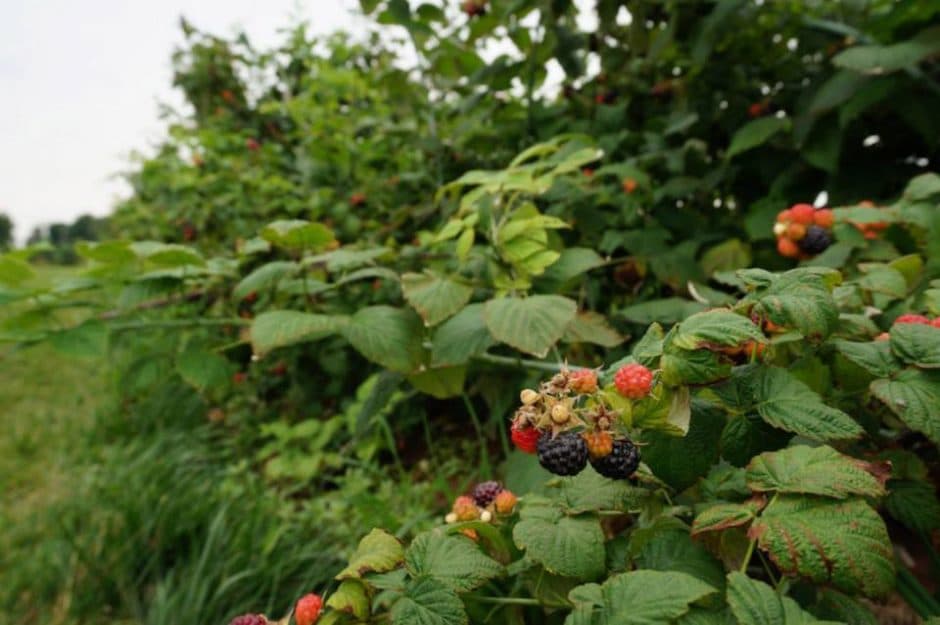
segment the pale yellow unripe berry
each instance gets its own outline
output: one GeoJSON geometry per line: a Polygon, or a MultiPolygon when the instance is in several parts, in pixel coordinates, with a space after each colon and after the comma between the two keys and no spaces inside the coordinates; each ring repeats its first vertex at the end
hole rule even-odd
{"type": "Polygon", "coordinates": [[[551,410],[551,417],[554,422],[559,425],[567,422],[570,417],[570,409],[564,404],[559,403],[553,406],[551,410]]]}
{"type": "Polygon", "coordinates": [[[531,389],[525,389],[520,392],[520,399],[523,405],[531,405],[538,401],[539,397],[539,393],[531,389]]]}

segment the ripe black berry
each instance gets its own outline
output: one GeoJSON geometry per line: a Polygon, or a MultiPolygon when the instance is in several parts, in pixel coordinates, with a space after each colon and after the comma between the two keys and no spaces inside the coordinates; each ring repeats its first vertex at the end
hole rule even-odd
{"type": "Polygon", "coordinates": [[[539,462],[547,470],[557,475],[574,475],[583,470],[586,465],[588,457],[587,445],[580,435],[570,432],[564,432],[554,437],[550,432],[546,432],[539,438],[537,449],[539,462]]]}
{"type": "Polygon", "coordinates": [[[228,625],[267,625],[268,623],[267,619],[262,615],[258,614],[246,614],[235,617],[228,625]]]}
{"type": "Polygon", "coordinates": [[[628,440],[616,440],[613,444],[613,448],[610,454],[601,458],[591,459],[592,467],[601,475],[613,479],[626,479],[633,475],[640,463],[640,456],[638,448],[628,440]]]}
{"type": "Polygon", "coordinates": [[[805,252],[809,254],[818,254],[826,250],[832,244],[832,239],[829,231],[819,226],[812,225],[807,228],[805,236],[798,243],[799,247],[805,252]]]}
{"type": "Polygon", "coordinates": [[[496,497],[503,489],[502,485],[496,481],[487,481],[477,484],[473,490],[472,495],[474,501],[479,507],[484,508],[494,501],[496,497]]]}

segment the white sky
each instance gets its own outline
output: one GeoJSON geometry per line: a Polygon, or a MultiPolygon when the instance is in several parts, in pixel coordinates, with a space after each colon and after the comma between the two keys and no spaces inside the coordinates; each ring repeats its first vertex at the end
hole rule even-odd
{"type": "Polygon", "coordinates": [[[108,214],[116,196],[126,193],[127,186],[113,175],[128,168],[128,154],[133,150],[145,150],[159,138],[164,126],[158,117],[158,102],[179,103],[171,85],[170,56],[175,45],[183,40],[177,23],[181,14],[198,28],[228,36],[241,25],[258,48],[279,43],[278,30],[291,25],[293,17],[306,18],[316,34],[351,28],[364,22],[352,12],[359,4],[353,0],[0,0],[0,210],[14,219],[16,239],[22,243],[35,225],[58,221],[70,222],[81,213],[108,214]]]}

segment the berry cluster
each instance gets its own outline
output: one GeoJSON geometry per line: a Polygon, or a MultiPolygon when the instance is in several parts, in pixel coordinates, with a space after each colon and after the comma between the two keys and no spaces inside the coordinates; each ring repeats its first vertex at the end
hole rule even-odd
{"type": "Polygon", "coordinates": [[[777,250],[784,257],[791,258],[806,259],[825,251],[832,243],[831,231],[834,221],[834,217],[832,211],[828,209],[816,209],[808,204],[796,204],[790,208],[780,212],[777,217],[774,227],[774,233],[777,238],[777,250]]]}
{"type": "Polygon", "coordinates": [[[562,371],[541,385],[539,390],[525,389],[520,394],[521,406],[516,411],[511,428],[511,438],[516,447],[527,453],[536,453],[541,465],[554,474],[565,476],[576,475],[590,463],[598,473],[612,479],[625,479],[631,477],[639,466],[639,451],[627,437],[618,433],[616,429],[619,415],[610,404],[608,393],[615,393],[630,400],[641,400],[650,394],[654,381],[654,373],[641,364],[626,364],[615,373],[612,388],[599,389],[597,374],[595,370],[562,371]]]}
{"type": "Polygon", "coordinates": [[[446,515],[445,522],[450,523],[477,521],[490,522],[498,515],[508,515],[512,513],[517,502],[517,497],[498,482],[494,481],[488,481],[477,484],[469,494],[457,497],[454,502],[450,513],[446,515]]]}
{"type": "MultiPolygon", "coordinates": [[[[323,601],[321,596],[313,593],[308,593],[302,597],[296,602],[293,613],[294,615],[294,621],[296,625],[313,625],[318,621],[323,605],[323,601]]],[[[229,625],[273,625],[274,621],[269,620],[263,614],[245,614],[236,617],[229,622],[229,625]]],[[[286,620],[278,622],[286,622],[286,620]]]]}

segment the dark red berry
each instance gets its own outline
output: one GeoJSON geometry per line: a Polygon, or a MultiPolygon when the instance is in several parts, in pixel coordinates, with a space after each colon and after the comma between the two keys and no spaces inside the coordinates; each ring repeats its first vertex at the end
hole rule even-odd
{"type": "Polygon", "coordinates": [[[638,448],[628,440],[616,440],[613,444],[613,448],[610,454],[602,457],[590,459],[591,465],[600,475],[612,479],[627,479],[634,474],[640,463],[640,456],[638,448]]]}
{"type": "Polygon", "coordinates": [[[537,446],[539,463],[547,470],[557,475],[575,475],[585,468],[587,463],[588,455],[587,445],[580,435],[570,432],[564,432],[553,437],[550,432],[546,432],[539,438],[537,446]]]}
{"type": "Polygon", "coordinates": [[[235,617],[228,625],[267,625],[268,622],[264,615],[257,614],[246,614],[235,617]]]}
{"type": "Polygon", "coordinates": [[[502,485],[496,481],[488,481],[477,484],[472,493],[473,499],[478,506],[484,508],[494,501],[498,494],[503,491],[502,485]]]}
{"type": "Polygon", "coordinates": [[[526,453],[536,453],[537,449],[537,443],[540,436],[540,431],[533,427],[527,427],[517,428],[514,424],[511,429],[511,437],[512,441],[517,448],[526,453]]]}
{"type": "Polygon", "coordinates": [[[801,250],[809,254],[818,254],[826,250],[832,244],[832,238],[828,230],[816,225],[811,225],[806,230],[806,234],[798,243],[801,250]]]}

